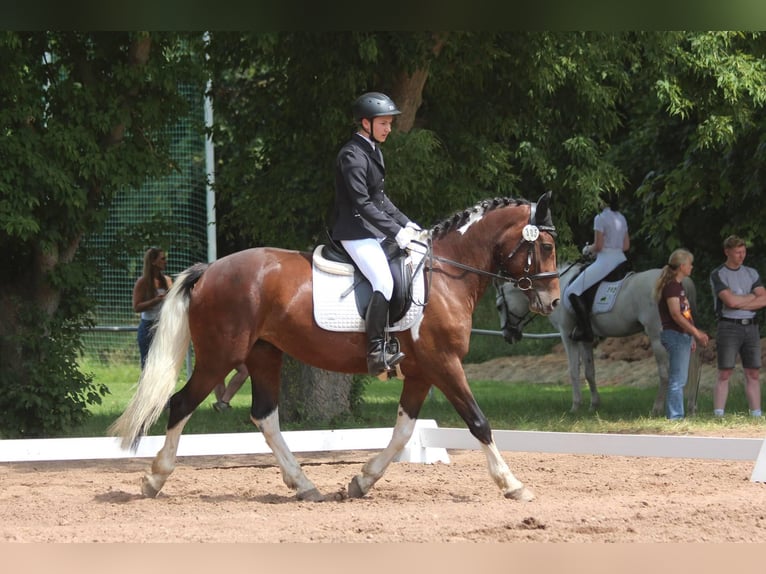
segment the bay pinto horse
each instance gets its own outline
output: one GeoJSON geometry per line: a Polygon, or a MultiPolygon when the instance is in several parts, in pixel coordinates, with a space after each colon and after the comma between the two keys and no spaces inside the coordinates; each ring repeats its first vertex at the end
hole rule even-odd
{"type": "MultiPolygon", "coordinates": [[[[366,373],[366,335],[362,332],[332,332],[318,328],[313,315],[311,253],[264,247],[249,249],[223,257],[210,265],[196,264],[179,275],[164,302],[150,352],[135,393],[123,414],[110,426],[111,435],[120,436],[122,448],[134,448],[169,403],[166,440],[142,480],[142,495],[155,498],[175,467],[180,435],[190,415],[237,364],[246,363],[252,382],[251,420],[261,430],[281,469],[284,482],[300,500],[325,500],[288,448],[279,428],[278,405],[282,353],[320,369],[348,373],[366,373]],[[192,374],[183,388],[173,394],[190,338],[194,348],[195,362],[192,374]]],[[[396,422],[390,443],[364,465],[348,486],[347,497],[363,497],[379,479],[413,434],[415,421],[432,385],[441,390],[479,441],[487,459],[489,473],[506,498],[530,501],[535,495],[512,474],[495,445],[490,426],[470,390],[460,359],[468,352],[473,310],[492,279],[510,281],[524,289],[531,310],[545,315],[553,311],[560,299],[553,226],[549,208],[549,191],[535,204],[523,199],[488,199],[451,217],[428,231],[432,253],[426,257],[430,284],[429,298],[421,317],[410,329],[397,334],[406,357],[400,366],[404,377],[396,422]]]]}
{"type": "MultiPolygon", "coordinates": [[[[591,314],[591,323],[595,337],[624,337],[643,332],[648,336],[658,370],[659,383],[652,410],[654,416],[663,414],[668,384],[669,359],[659,337],[662,329],[657,303],[652,292],[662,270],[650,269],[628,275],[624,280],[610,311],[591,314]]],[[[554,328],[558,330],[568,359],[568,373],[573,395],[570,413],[578,412],[582,402],[580,373],[582,365],[590,390],[590,411],[596,411],[600,404],[595,372],[593,342],[573,341],[569,336],[576,323],[575,314],[564,305],[559,305],[548,317],[554,328]]],[[[502,330],[506,339],[510,342],[521,339],[523,325],[529,313],[525,295],[513,285],[505,284],[498,287],[497,304],[502,330]]],[[[559,265],[560,287],[562,294],[584,265],[581,261],[559,265]]],[[[687,391],[688,413],[696,413],[696,394],[695,377],[690,377],[687,391]]],[[[696,288],[691,278],[685,278],[683,284],[694,315],[696,313],[696,288]]],[[[690,370],[696,366],[693,359],[690,363],[690,370]]]]}

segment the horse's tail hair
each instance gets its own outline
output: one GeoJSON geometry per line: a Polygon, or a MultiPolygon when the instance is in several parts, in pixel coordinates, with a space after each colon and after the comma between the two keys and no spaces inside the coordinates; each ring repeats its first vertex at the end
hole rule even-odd
{"type": "Polygon", "coordinates": [[[145,365],[138,382],[136,391],[123,413],[108,429],[110,435],[121,437],[121,445],[123,449],[137,450],[140,439],[159,418],[175,388],[189,346],[190,336],[188,312],[191,289],[200,278],[207,268],[207,264],[198,263],[187,269],[178,276],[163,302],[145,365]]]}

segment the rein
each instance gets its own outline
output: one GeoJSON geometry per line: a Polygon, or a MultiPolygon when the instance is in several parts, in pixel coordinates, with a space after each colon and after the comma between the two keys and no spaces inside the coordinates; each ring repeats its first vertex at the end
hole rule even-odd
{"type": "MultiPolygon", "coordinates": [[[[534,246],[540,230],[552,233],[556,231],[554,226],[538,226],[530,224],[524,228],[524,235],[514,249],[504,258],[509,261],[525,243],[528,248],[526,264],[524,268],[525,275],[518,279],[513,278],[502,272],[494,273],[481,269],[444,257],[433,254],[430,236],[427,244],[415,241],[427,249],[427,258],[431,261],[428,267],[429,275],[433,273],[434,268],[433,261],[443,262],[463,270],[491,278],[496,281],[509,282],[521,290],[532,290],[534,281],[552,278],[559,275],[558,271],[543,272],[530,275],[529,272],[533,264],[534,246]],[[534,231],[528,231],[531,227],[534,231]]],[[[421,262],[425,261],[425,256],[421,262]]]]}

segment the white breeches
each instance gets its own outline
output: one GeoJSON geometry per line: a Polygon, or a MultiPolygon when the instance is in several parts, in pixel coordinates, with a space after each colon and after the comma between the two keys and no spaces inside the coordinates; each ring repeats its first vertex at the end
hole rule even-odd
{"type": "Polygon", "coordinates": [[[355,240],[342,240],[341,243],[364,275],[370,281],[373,292],[378,290],[389,302],[392,296],[394,284],[388,261],[378,239],[370,238],[355,240]]]}
{"type": "Polygon", "coordinates": [[[570,308],[569,299],[570,293],[579,296],[585,291],[600,281],[605,277],[621,263],[627,260],[623,250],[605,249],[598,253],[596,260],[590,265],[567,286],[564,295],[564,303],[567,308],[570,308]]]}

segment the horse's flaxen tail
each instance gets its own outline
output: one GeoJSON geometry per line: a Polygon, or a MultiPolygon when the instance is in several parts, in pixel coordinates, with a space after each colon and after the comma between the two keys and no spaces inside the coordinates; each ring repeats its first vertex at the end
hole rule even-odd
{"type": "Polygon", "coordinates": [[[136,450],[140,439],[160,416],[175,388],[180,370],[184,362],[190,340],[188,313],[190,290],[209,266],[198,262],[178,276],[163,303],[150,349],[134,395],[123,413],[109,428],[109,435],[121,437],[121,448],[136,450]]]}

